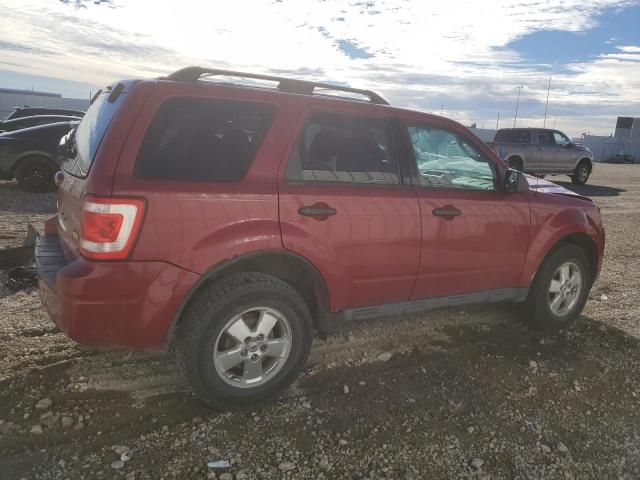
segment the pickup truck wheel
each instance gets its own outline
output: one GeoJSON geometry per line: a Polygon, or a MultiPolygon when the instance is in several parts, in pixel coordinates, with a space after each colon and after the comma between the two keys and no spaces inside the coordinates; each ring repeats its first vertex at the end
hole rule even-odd
{"type": "Polygon", "coordinates": [[[542,264],[532,284],[524,306],[524,310],[531,326],[536,329],[550,332],[562,330],[571,325],[579,316],[586,302],[591,285],[591,275],[588,259],[583,249],[575,245],[567,243],[562,243],[549,254],[542,264]]]}
{"type": "Polygon", "coordinates": [[[508,163],[508,164],[510,168],[515,170],[522,171],[523,165],[523,161],[519,157],[515,157],[511,159],[510,159],[508,163]]]}
{"type": "Polygon", "coordinates": [[[15,169],[15,177],[20,188],[25,191],[35,193],[40,193],[54,191],[56,188],[54,181],[55,168],[51,160],[40,156],[32,155],[21,159],[15,169]]]}
{"type": "Polygon", "coordinates": [[[213,407],[231,409],[254,407],[272,400],[295,380],[303,368],[310,351],[312,339],[312,322],[306,303],[294,288],[274,277],[259,273],[252,272],[231,275],[203,291],[186,309],[178,325],[176,335],[176,349],[178,365],[197,396],[204,402],[213,407]]]}
{"type": "Polygon", "coordinates": [[[590,170],[588,164],[585,162],[581,162],[576,168],[574,173],[571,178],[573,184],[582,185],[586,183],[588,179],[590,174],[590,170]]]}

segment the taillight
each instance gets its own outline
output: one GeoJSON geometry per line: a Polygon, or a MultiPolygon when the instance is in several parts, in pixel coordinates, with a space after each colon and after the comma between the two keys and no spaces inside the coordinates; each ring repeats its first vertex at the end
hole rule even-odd
{"type": "Polygon", "coordinates": [[[126,259],[131,252],[139,232],[144,214],[145,204],[142,199],[126,198],[102,198],[89,195],[84,199],[82,211],[80,242],[80,251],[83,256],[90,259],[111,260],[126,259]]]}

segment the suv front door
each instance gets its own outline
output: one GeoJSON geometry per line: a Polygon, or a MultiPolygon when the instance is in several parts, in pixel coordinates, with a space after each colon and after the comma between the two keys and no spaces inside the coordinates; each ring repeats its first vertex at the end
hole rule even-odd
{"type": "Polygon", "coordinates": [[[556,146],[556,171],[573,172],[577,158],[577,154],[574,148],[572,148],[572,143],[568,137],[559,131],[554,131],[552,132],[556,146]]]}
{"type": "Polygon", "coordinates": [[[283,244],[285,248],[306,258],[319,269],[327,283],[332,311],[407,301],[414,285],[419,263],[421,230],[418,200],[414,189],[403,182],[390,119],[374,115],[369,106],[353,105],[352,110],[359,113],[315,112],[308,117],[290,154],[285,173],[281,172],[279,182],[279,212],[283,244]]]}
{"type": "Polygon", "coordinates": [[[422,246],[419,272],[412,298],[419,299],[478,293],[495,299],[510,298],[517,293],[513,288],[518,287],[529,239],[530,209],[527,193],[507,193],[496,187],[496,167],[471,136],[433,124],[416,122],[405,124],[407,145],[419,200],[422,222],[422,246]]]}
{"type": "Polygon", "coordinates": [[[558,171],[558,166],[559,162],[558,157],[558,149],[552,132],[548,130],[537,130],[535,135],[537,142],[537,156],[536,163],[530,166],[530,171],[537,173],[549,173],[558,171]]]}

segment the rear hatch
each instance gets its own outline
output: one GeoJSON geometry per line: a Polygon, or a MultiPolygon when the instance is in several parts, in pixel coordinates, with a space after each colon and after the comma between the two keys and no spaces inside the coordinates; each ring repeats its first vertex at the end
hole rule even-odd
{"type": "MultiPolygon", "coordinates": [[[[97,169],[96,160],[100,155],[101,147],[109,130],[122,121],[128,123],[127,115],[122,115],[133,82],[122,82],[97,93],[78,127],[61,139],[59,152],[64,179],[60,186],[58,194],[58,232],[64,254],[69,262],[79,256],[81,229],[84,201],[87,194],[110,195],[111,178],[106,178],[105,172],[113,172],[118,151],[111,155],[102,155],[107,161],[115,163],[110,169],[97,169]]],[[[119,125],[118,128],[127,128],[129,125],[119,125]]]]}

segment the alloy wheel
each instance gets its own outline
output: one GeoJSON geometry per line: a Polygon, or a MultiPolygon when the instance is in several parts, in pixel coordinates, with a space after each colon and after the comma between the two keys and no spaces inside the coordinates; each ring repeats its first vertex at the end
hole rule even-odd
{"type": "Polygon", "coordinates": [[[558,317],[562,317],[570,314],[579,301],[583,286],[583,277],[580,267],[575,263],[570,261],[562,264],[558,267],[552,276],[548,291],[548,302],[551,312],[558,317]]]}
{"type": "Polygon", "coordinates": [[[291,327],[289,322],[283,314],[270,307],[255,307],[235,316],[226,323],[217,338],[214,346],[213,361],[216,372],[225,382],[239,388],[254,388],[267,382],[275,376],[282,368],[286,362],[291,350],[291,327]]]}

